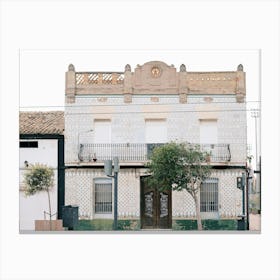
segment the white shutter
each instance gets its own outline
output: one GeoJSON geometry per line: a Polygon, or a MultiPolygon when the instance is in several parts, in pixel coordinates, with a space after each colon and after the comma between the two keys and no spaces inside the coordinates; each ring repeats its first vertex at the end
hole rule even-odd
{"type": "Polygon", "coordinates": [[[215,120],[201,120],[200,123],[200,143],[203,144],[217,144],[218,140],[217,131],[217,121],[215,120]]]}
{"type": "Polygon", "coordinates": [[[146,127],[145,131],[146,143],[166,143],[167,141],[167,132],[166,121],[164,120],[146,120],[146,127]]]}
{"type": "Polygon", "coordinates": [[[95,120],[94,123],[94,143],[111,143],[111,121],[109,120],[95,120]]]}

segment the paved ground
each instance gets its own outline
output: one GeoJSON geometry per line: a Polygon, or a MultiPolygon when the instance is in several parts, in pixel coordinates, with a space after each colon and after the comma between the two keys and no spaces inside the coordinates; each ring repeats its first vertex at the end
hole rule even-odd
{"type": "Polygon", "coordinates": [[[259,214],[250,214],[249,217],[249,229],[253,231],[257,231],[256,230],[260,231],[261,229],[261,215],[259,214]]]}

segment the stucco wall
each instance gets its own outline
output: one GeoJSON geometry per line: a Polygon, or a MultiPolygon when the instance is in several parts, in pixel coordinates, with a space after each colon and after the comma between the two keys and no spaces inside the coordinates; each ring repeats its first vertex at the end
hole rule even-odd
{"type": "MultiPolygon", "coordinates": [[[[26,196],[23,191],[20,191],[19,197],[20,201],[19,217],[20,223],[20,230],[35,230],[35,220],[44,220],[44,211],[49,212],[48,197],[46,192],[41,192],[36,194],[32,196],[26,196]]],[[[57,180],[55,180],[54,187],[51,189],[50,194],[52,213],[57,213],[57,180]]],[[[57,179],[57,171],[54,171],[55,177],[57,179]]],[[[55,220],[57,216],[53,216],[52,219],[55,220]]],[[[46,216],[46,219],[49,219],[49,216],[46,216]]]]}
{"type": "MultiPolygon", "coordinates": [[[[57,140],[53,139],[30,139],[29,141],[38,141],[38,148],[20,148],[20,159],[19,157],[20,165],[19,175],[20,177],[20,185],[19,204],[20,208],[19,219],[20,220],[19,224],[20,230],[35,230],[35,220],[44,220],[44,211],[48,211],[48,200],[47,193],[45,192],[38,193],[32,196],[26,196],[23,191],[24,186],[23,181],[23,175],[26,169],[27,169],[24,164],[24,161],[28,161],[29,166],[31,164],[40,163],[45,164],[53,168],[54,172],[54,185],[50,193],[52,213],[57,213],[57,173],[58,159],[57,140]]],[[[52,219],[57,219],[54,215],[52,219]]],[[[27,141],[22,139],[19,141],[27,141]]]]}

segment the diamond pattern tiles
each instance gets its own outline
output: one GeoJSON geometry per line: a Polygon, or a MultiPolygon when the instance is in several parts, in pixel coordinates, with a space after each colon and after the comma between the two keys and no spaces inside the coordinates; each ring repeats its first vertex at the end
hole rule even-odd
{"type": "Polygon", "coordinates": [[[85,219],[93,217],[93,179],[96,177],[104,177],[104,174],[97,170],[94,171],[90,170],[67,170],[65,174],[65,205],[75,205],[79,206],[79,217],[85,219]]]}
{"type": "MultiPolygon", "coordinates": [[[[78,170],[70,169],[66,171],[66,180],[65,201],[66,205],[79,205],[79,217],[85,219],[90,219],[94,218],[94,178],[106,178],[102,170],[98,169],[90,169],[78,170]]],[[[219,218],[235,218],[242,213],[242,193],[236,186],[236,177],[241,176],[243,170],[239,169],[234,169],[236,170],[213,171],[212,176],[214,178],[218,178],[219,182],[218,188],[219,192],[218,202],[219,206],[219,218]]],[[[118,187],[118,206],[119,218],[135,218],[140,219],[140,179],[139,172],[135,169],[131,168],[131,169],[122,170],[119,174],[118,187]]],[[[192,197],[185,191],[178,192],[173,190],[172,197],[172,216],[175,218],[193,218],[196,216],[194,203],[192,197]]]]}
{"type": "MultiPolygon", "coordinates": [[[[242,213],[242,192],[237,188],[236,183],[236,178],[242,174],[242,170],[228,170],[226,171],[213,171],[211,177],[218,178],[219,182],[218,188],[219,190],[218,205],[219,203],[219,218],[235,218],[242,213]]],[[[173,190],[172,197],[172,216],[178,218],[192,218],[196,216],[195,211],[195,206],[192,197],[185,191],[177,192],[173,190]]]]}
{"type": "Polygon", "coordinates": [[[184,190],[185,191],[173,191],[172,194],[172,216],[176,218],[193,218],[196,216],[195,209],[195,205],[193,200],[191,196],[188,192],[184,190]]]}
{"type": "MultiPolygon", "coordinates": [[[[103,170],[83,169],[85,170],[69,170],[66,171],[65,182],[66,182],[65,193],[65,205],[75,205],[79,206],[79,216],[83,219],[92,219],[94,216],[94,178],[107,178],[104,174],[103,170]]],[[[139,218],[140,214],[140,182],[139,175],[137,175],[135,169],[130,169],[119,172],[118,189],[118,212],[120,218],[139,218]]]]}
{"type": "Polygon", "coordinates": [[[119,192],[118,194],[119,198],[118,207],[119,217],[128,218],[139,218],[140,216],[140,178],[136,173],[134,169],[123,172],[121,172],[119,176],[119,192]]]}

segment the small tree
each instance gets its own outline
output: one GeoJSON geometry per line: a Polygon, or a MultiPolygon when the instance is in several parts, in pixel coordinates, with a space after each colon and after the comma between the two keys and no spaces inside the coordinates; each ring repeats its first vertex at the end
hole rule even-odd
{"type": "Polygon", "coordinates": [[[148,179],[149,183],[160,190],[171,189],[178,191],[186,190],[191,195],[194,200],[196,211],[198,230],[202,230],[202,225],[200,211],[200,197],[199,192],[201,184],[210,174],[210,167],[207,163],[207,158],[209,154],[205,152],[201,152],[199,145],[195,145],[184,143],[177,144],[172,142],[156,148],[154,149],[151,157],[151,161],[147,164],[148,171],[151,175],[148,179]]]}
{"type": "Polygon", "coordinates": [[[49,211],[50,229],[51,231],[51,224],[52,214],[50,196],[50,190],[53,186],[54,178],[54,173],[53,169],[45,165],[37,163],[38,164],[31,165],[29,169],[24,173],[25,193],[28,196],[36,194],[37,192],[46,191],[48,196],[49,211]]]}

